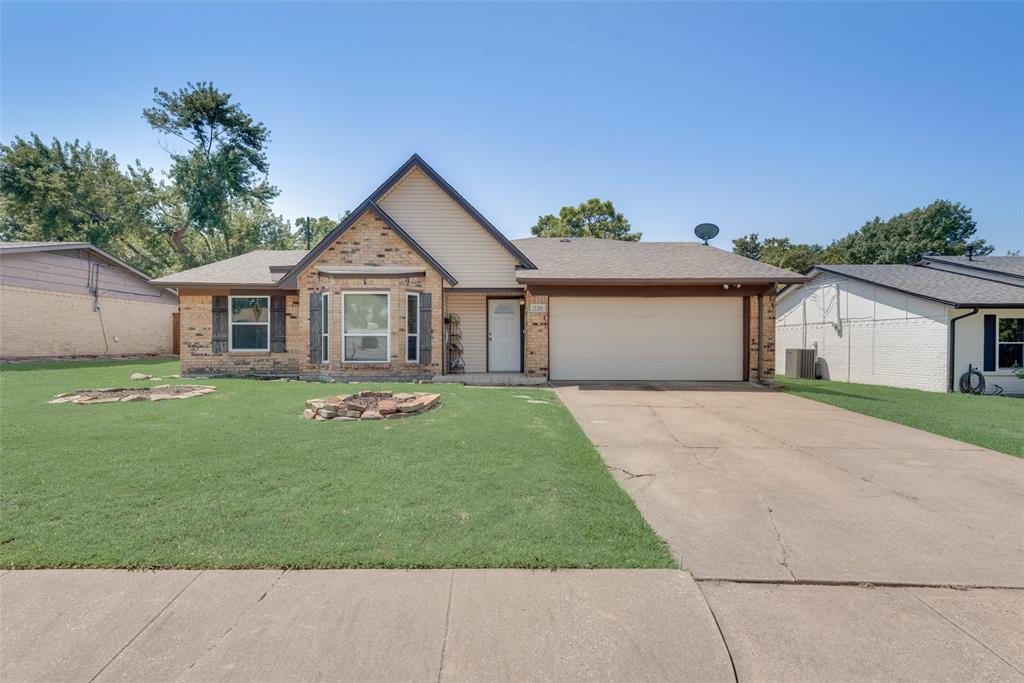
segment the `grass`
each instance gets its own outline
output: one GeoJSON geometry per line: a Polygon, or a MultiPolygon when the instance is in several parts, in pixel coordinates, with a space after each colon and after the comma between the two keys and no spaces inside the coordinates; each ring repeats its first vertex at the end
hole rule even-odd
{"type": "MultiPolygon", "coordinates": [[[[133,385],[127,377],[135,370],[161,376],[178,372],[176,361],[21,364],[0,367],[0,566],[28,568],[51,567],[215,568],[298,567],[675,567],[665,547],[609,473],[592,445],[552,391],[541,389],[486,389],[436,384],[443,407],[417,417],[385,422],[313,422],[301,418],[304,399],[345,392],[350,386],[236,379],[172,380],[216,385],[218,393],[188,400],[87,405],[48,405],[54,394],[75,389],[133,385]]],[[[362,384],[358,388],[412,389],[409,385],[362,384]]]]}
{"type": "Polygon", "coordinates": [[[1024,457],[1024,399],[1019,398],[938,393],[881,386],[778,377],[775,381],[789,393],[912,427],[1019,457],[1024,457]]]}

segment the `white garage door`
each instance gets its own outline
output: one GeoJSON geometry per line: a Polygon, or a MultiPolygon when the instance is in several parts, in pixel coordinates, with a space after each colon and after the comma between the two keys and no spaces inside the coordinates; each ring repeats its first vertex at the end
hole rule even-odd
{"type": "Polygon", "coordinates": [[[550,339],[550,377],[556,380],[742,380],[743,339],[742,302],[741,297],[683,297],[679,298],[607,297],[552,297],[549,303],[550,339]]]}

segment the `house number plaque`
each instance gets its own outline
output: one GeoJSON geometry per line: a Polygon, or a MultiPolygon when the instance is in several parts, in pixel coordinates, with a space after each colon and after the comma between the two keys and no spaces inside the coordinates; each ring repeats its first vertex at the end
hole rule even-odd
{"type": "Polygon", "coordinates": [[[529,306],[529,313],[547,313],[547,304],[543,303],[531,303],[529,306]]]}

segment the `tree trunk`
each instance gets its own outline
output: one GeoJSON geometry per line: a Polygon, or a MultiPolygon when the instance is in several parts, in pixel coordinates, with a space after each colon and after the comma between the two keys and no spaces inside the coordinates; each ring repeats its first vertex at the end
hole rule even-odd
{"type": "Polygon", "coordinates": [[[171,233],[171,241],[176,250],[181,254],[185,256],[192,256],[191,252],[188,246],[182,241],[182,236],[189,226],[188,221],[179,227],[172,230],[171,233]]]}

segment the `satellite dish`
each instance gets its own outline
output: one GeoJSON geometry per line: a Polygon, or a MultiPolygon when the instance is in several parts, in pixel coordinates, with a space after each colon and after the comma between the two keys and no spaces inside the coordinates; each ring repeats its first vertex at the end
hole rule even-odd
{"type": "Polygon", "coordinates": [[[694,232],[697,237],[702,240],[705,245],[707,245],[709,240],[717,236],[719,232],[719,228],[717,225],[710,223],[701,223],[695,227],[694,232]]]}

